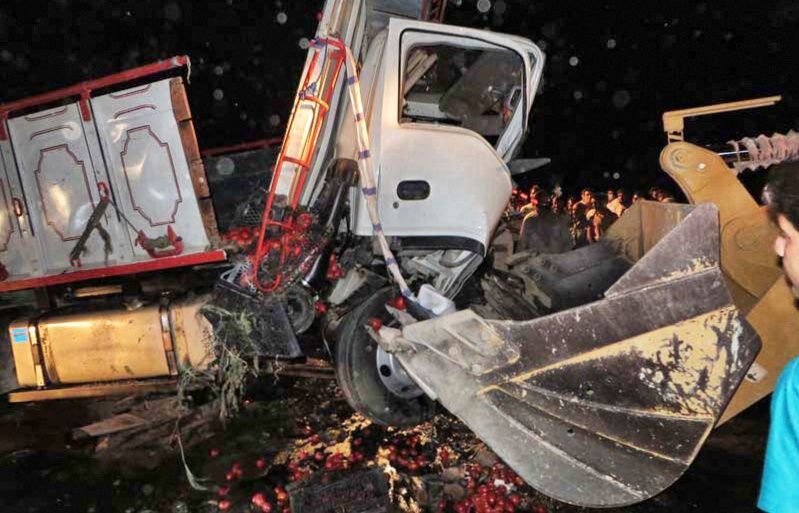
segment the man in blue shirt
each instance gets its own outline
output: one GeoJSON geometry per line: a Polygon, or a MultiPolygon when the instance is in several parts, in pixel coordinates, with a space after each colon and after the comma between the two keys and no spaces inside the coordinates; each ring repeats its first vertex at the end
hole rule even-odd
{"type": "MultiPolygon", "coordinates": [[[[759,508],[769,513],[799,512],[799,358],[795,358],[786,365],[777,381],[771,403],[771,419],[762,484],[758,504],[759,508]]],[[[781,257],[786,278],[791,284],[795,295],[799,296],[799,213],[799,169],[793,166],[780,166],[771,171],[764,193],[764,198],[780,231],[774,246],[775,252],[781,257]]]]}

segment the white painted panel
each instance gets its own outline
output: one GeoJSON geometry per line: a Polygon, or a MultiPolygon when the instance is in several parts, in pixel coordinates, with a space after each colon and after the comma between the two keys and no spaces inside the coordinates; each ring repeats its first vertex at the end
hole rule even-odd
{"type": "MultiPolygon", "coordinates": [[[[8,123],[11,140],[27,200],[32,227],[43,256],[45,272],[52,272],[71,268],[68,255],[82,233],[99,200],[98,177],[104,178],[104,169],[96,169],[91,154],[90,141],[85,136],[83,123],[77,102],[11,119],[8,123]]],[[[106,261],[103,240],[95,230],[86,242],[86,251],[81,258],[82,265],[113,264],[119,261],[119,251],[112,252],[106,261]]],[[[106,214],[105,223],[113,241],[120,239],[115,217],[106,214]]],[[[93,152],[100,152],[95,142],[93,152]]]]}
{"type": "Polygon", "coordinates": [[[27,215],[25,210],[22,191],[18,181],[17,170],[12,151],[10,140],[2,140],[0,144],[0,261],[5,267],[9,274],[9,279],[15,279],[27,277],[38,274],[40,270],[40,260],[39,247],[32,238],[27,215]],[[15,203],[23,215],[18,217],[15,212],[15,203]]]}
{"type": "MultiPolygon", "coordinates": [[[[97,97],[91,101],[99,136],[104,149],[117,203],[133,224],[151,238],[164,236],[169,225],[183,240],[185,253],[203,251],[209,244],[195,195],[177,124],[172,109],[169,78],[161,81],[97,97]]],[[[136,255],[145,256],[146,252],[137,246],[133,248],[136,255]]],[[[130,240],[135,240],[137,233],[129,228],[130,240]]]]}
{"type": "MultiPolygon", "coordinates": [[[[502,156],[475,132],[458,127],[428,123],[400,123],[399,109],[402,72],[400,65],[402,56],[415,44],[447,44],[472,48],[492,48],[496,45],[516,50],[530,75],[530,63],[527,44],[511,36],[437,24],[392,19],[382,57],[381,73],[378,78],[370,128],[372,148],[378,171],[378,204],[382,227],[386,235],[402,237],[456,237],[478,242],[486,249],[508,201],[512,188],[510,175],[502,156]],[[402,200],[397,193],[398,184],[407,180],[424,180],[430,185],[430,196],[421,200],[402,200]]],[[[364,235],[371,233],[371,224],[363,215],[362,194],[355,208],[355,232],[364,235]]],[[[516,116],[521,124],[522,110],[518,108],[516,116]]]]}

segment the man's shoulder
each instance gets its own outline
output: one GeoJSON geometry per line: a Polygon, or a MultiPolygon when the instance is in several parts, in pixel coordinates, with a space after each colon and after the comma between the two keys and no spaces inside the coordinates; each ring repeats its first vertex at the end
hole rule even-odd
{"type": "Polygon", "coordinates": [[[780,380],[784,382],[784,385],[796,390],[799,391],[799,357],[795,357],[786,364],[781,374],[780,380]]]}
{"type": "Polygon", "coordinates": [[[795,358],[786,365],[780,375],[771,400],[771,420],[761,488],[758,504],[759,508],[769,513],[778,513],[799,511],[799,476],[796,463],[799,459],[799,427],[795,419],[799,417],[799,358],[795,358]]]}

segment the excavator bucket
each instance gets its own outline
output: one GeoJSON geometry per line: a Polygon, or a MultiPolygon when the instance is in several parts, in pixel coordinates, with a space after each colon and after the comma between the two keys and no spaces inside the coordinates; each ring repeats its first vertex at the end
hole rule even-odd
{"type": "Polygon", "coordinates": [[[759,205],[722,158],[714,152],[688,142],[678,141],[670,144],[661,152],[660,165],[677,183],[691,203],[713,203],[719,208],[721,257],[720,264],[735,304],[762,338],[763,347],[751,371],[722,416],[721,422],[728,420],[771,392],[782,369],[790,359],[799,354],[799,313],[795,305],[795,300],[772,248],[778,230],[769,219],[766,208],[759,205]]]}
{"type": "MultiPolygon", "coordinates": [[[[525,269],[537,277],[570,262],[583,262],[574,268],[576,278],[588,284],[607,283],[607,276],[587,278],[592,272],[616,273],[611,285],[583,302],[552,300],[567,307],[536,319],[517,321],[487,320],[470,309],[405,326],[392,345],[405,369],[423,389],[464,422],[531,486],[558,500],[587,507],[615,507],[643,501],[667,488],[687,469],[759,351],[760,339],[733,303],[719,265],[719,214],[712,203],[697,206],[643,202],[632,207],[611,229],[603,242],[550,259],[539,270],[525,269]],[[617,264],[587,266],[585,256],[596,254],[617,264]]],[[[547,293],[557,295],[557,286],[547,293]]]]}

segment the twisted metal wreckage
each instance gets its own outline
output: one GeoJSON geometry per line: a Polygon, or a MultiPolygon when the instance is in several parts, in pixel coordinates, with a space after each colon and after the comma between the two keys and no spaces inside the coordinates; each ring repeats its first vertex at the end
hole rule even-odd
{"type": "Polygon", "coordinates": [[[318,328],[333,359],[339,383],[352,407],[377,423],[406,426],[426,420],[438,402],[464,422],[534,488],[560,500],[586,506],[614,506],[639,502],[669,487],[691,463],[711,430],[771,391],[780,368],[799,350],[797,318],[769,243],[777,236],[765,213],[737,179],[736,173],[795,159],[799,153],[796,133],[741,140],[720,153],[683,141],[684,118],[775,104],[777,97],[665,113],[664,126],[669,142],[661,155],[661,166],[684,190],[690,205],[641,202],[629,209],[598,244],[557,255],[512,252],[499,228],[515,174],[529,171],[536,163],[515,157],[523,142],[545,57],[535,44],[521,37],[444,25],[446,1],[328,0],[309,51],[291,117],[266,190],[258,189],[275,155],[252,144],[209,153],[203,162],[195,139],[182,78],[163,77],[189,64],[180,57],[0,107],[0,242],[4,277],[0,285],[14,314],[3,349],[15,365],[11,402],[142,392],[173,386],[179,375],[214,367],[213,333],[225,339],[231,312],[247,316],[248,356],[301,361],[305,346],[297,336],[318,328]],[[258,237],[219,238],[220,229],[255,232],[258,237]],[[35,311],[30,297],[11,292],[36,289],[35,311]]]}

